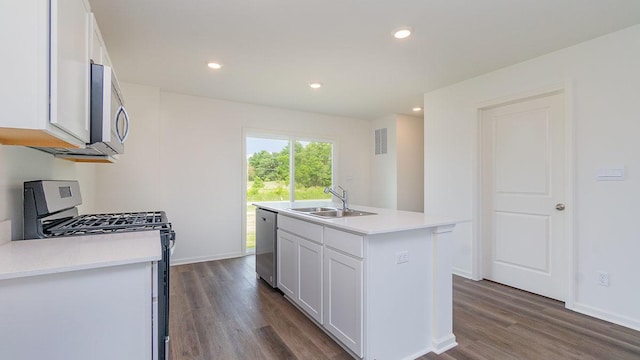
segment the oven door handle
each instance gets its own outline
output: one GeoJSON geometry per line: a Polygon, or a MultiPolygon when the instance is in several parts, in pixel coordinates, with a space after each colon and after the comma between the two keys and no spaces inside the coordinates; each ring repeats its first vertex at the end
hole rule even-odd
{"type": "Polygon", "coordinates": [[[166,336],[165,340],[164,338],[165,355],[165,359],[167,359],[169,358],[170,344],[170,337],[168,336],[166,336]]]}

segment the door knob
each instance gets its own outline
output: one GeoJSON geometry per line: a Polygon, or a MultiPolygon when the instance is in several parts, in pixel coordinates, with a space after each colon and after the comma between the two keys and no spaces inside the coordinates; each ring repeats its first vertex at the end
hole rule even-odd
{"type": "Polygon", "coordinates": [[[559,211],[561,211],[565,210],[565,204],[559,203],[557,205],[556,203],[555,209],[559,211]]]}

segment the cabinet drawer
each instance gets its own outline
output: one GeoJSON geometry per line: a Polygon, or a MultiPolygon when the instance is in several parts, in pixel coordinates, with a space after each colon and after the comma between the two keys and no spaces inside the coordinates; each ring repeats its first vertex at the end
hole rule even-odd
{"type": "Polygon", "coordinates": [[[324,241],[326,245],[354,256],[361,258],[363,257],[363,238],[362,236],[342,231],[327,227],[324,227],[324,241]]]}
{"type": "Polygon", "coordinates": [[[278,228],[285,231],[292,233],[312,241],[322,244],[323,241],[322,236],[322,226],[317,224],[312,223],[296,219],[279,214],[278,217],[278,228]]]}

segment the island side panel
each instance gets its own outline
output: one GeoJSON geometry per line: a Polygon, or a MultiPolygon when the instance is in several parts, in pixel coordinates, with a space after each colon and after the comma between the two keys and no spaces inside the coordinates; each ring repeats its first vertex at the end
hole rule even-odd
{"type": "Polygon", "coordinates": [[[366,359],[414,359],[431,351],[434,338],[432,333],[434,298],[432,292],[434,288],[434,246],[432,228],[413,230],[366,236],[365,241],[365,329],[365,349],[366,359]],[[398,260],[406,251],[408,261],[398,260]]]}
{"type": "Polygon", "coordinates": [[[457,345],[456,339],[453,333],[452,271],[453,267],[453,240],[452,235],[455,225],[447,225],[433,228],[433,252],[434,256],[433,267],[432,295],[433,313],[434,317],[433,326],[433,351],[438,354],[454,347],[457,345]]]}

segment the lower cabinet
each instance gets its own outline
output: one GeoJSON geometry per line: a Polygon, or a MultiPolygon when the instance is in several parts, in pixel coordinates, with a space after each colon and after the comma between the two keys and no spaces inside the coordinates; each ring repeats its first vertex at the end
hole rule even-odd
{"type": "Polygon", "coordinates": [[[278,288],[295,304],[359,357],[363,357],[363,262],[362,257],[363,237],[361,236],[291,218],[278,215],[277,250],[277,264],[278,288]]]}
{"type": "Polygon", "coordinates": [[[52,359],[131,360],[152,359],[152,324],[157,314],[153,314],[153,264],[149,262],[49,274],[0,280],[0,358],[15,360],[52,359]]]}
{"type": "Polygon", "coordinates": [[[298,238],[297,254],[298,262],[298,274],[299,290],[296,303],[304,309],[313,319],[322,324],[323,322],[322,303],[323,299],[322,294],[322,279],[323,275],[322,268],[322,246],[318,244],[302,238],[298,238]]]}
{"type": "Polygon", "coordinates": [[[297,261],[297,237],[294,235],[278,229],[277,234],[277,280],[278,288],[292,299],[296,299],[298,291],[297,288],[298,280],[297,261]]]}
{"type": "Polygon", "coordinates": [[[343,254],[328,247],[324,248],[324,327],[352,351],[359,356],[363,357],[363,346],[362,342],[363,334],[363,260],[343,254]]]}
{"type": "Polygon", "coordinates": [[[323,323],[322,312],[322,245],[282,230],[278,230],[277,244],[278,258],[278,288],[282,291],[310,316],[319,323],[323,323]]]}

